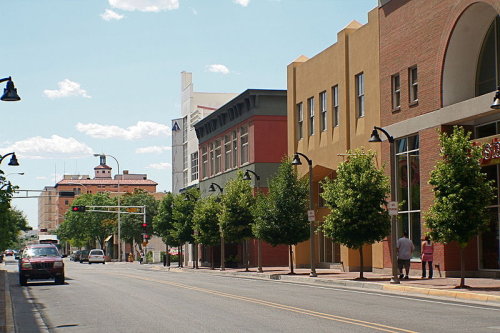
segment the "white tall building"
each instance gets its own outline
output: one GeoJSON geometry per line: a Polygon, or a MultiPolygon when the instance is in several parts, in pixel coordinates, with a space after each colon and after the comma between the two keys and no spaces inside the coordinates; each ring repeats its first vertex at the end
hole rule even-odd
{"type": "Polygon", "coordinates": [[[235,93],[213,93],[195,92],[192,81],[192,73],[182,71],[181,74],[181,117],[172,120],[172,193],[179,193],[184,189],[198,184],[199,180],[198,162],[199,158],[198,145],[198,140],[193,125],[238,95],[235,93]]]}

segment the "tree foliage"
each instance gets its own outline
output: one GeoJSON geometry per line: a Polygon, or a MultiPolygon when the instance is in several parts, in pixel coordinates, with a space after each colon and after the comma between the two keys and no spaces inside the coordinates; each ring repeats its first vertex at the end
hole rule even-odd
{"type": "Polygon", "coordinates": [[[237,176],[226,184],[224,194],[221,198],[221,212],[219,215],[219,223],[220,229],[224,236],[225,240],[231,243],[235,243],[243,240],[252,237],[252,233],[251,226],[253,222],[253,217],[252,212],[255,200],[252,193],[252,189],[248,181],[243,180],[243,173],[240,171],[237,176]]]}
{"type": "Polygon", "coordinates": [[[200,199],[196,204],[193,215],[193,226],[195,233],[195,239],[196,243],[202,244],[210,246],[214,246],[220,243],[220,236],[218,215],[222,209],[216,197],[209,196],[200,199]]]}
{"type": "Polygon", "coordinates": [[[172,211],[173,227],[172,235],[180,244],[189,243],[193,243],[193,214],[196,203],[199,197],[199,191],[194,188],[186,190],[184,193],[175,196],[173,200],[173,207],[172,211]]]}
{"type": "MultiPolygon", "coordinates": [[[[146,206],[146,219],[147,227],[146,232],[151,235],[153,232],[153,228],[152,224],[154,216],[157,214],[158,208],[158,202],[151,194],[144,190],[140,189],[135,189],[133,193],[128,193],[121,197],[121,206],[146,206]]],[[[144,220],[144,216],[136,214],[121,214],[121,236],[123,240],[130,243],[134,240],[141,247],[143,239],[143,229],[142,225],[144,220]]]]}
{"type": "Polygon", "coordinates": [[[21,231],[26,231],[31,229],[28,224],[27,219],[23,212],[15,208],[9,208],[4,212],[0,216],[0,250],[4,250],[15,246],[15,244],[19,243],[19,238],[21,231]]]}
{"type": "Polygon", "coordinates": [[[173,224],[172,211],[174,195],[169,192],[162,198],[158,204],[158,210],[157,214],[153,219],[153,233],[158,236],[162,238],[163,242],[169,245],[174,246],[179,246],[178,241],[175,241],[172,235],[173,228],[173,224]]]}

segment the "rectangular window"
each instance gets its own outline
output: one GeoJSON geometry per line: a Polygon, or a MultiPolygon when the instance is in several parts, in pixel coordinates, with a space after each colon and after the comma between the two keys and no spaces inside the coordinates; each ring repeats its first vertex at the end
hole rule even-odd
{"type": "Polygon", "coordinates": [[[248,132],[248,128],[246,125],[245,127],[241,127],[240,132],[241,153],[241,163],[242,165],[248,162],[249,160],[249,151],[248,132]]]}
{"type": "Polygon", "coordinates": [[[202,173],[201,177],[204,178],[208,177],[208,150],[206,145],[202,147],[202,173]]]}
{"type": "Polygon", "coordinates": [[[417,66],[416,66],[409,68],[409,92],[410,104],[413,104],[418,102],[418,79],[417,66]]]}
{"type": "Polygon", "coordinates": [[[322,92],[321,92],[319,96],[320,101],[320,130],[322,131],[326,131],[327,129],[327,96],[326,91],[322,92]]]}
{"type": "Polygon", "coordinates": [[[209,147],[210,147],[209,157],[210,159],[210,175],[212,176],[214,175],[215,167],[215,144],[213,143],[211,143],[209,147]]]}
{"type": "Polygon", "coordinates": [[[332,99],[333,119],[333,125],[334,127],[338,127],[340,123],[339,104],[339,92],[338,85],[335,85],[332,89],[332,99]]]}
{"type": "Polygon", "coordinates": [[[399,110],[400,108],[400,76],[399,74],[395,74],[391,77],[392,95],[392,109],[395,110],[399,110]]]}
{"type": "Polygon", "coordinates": [[[182,119],[182,123],[183,129],[182,127],[183,133],[183,143],[187,142],[187,132],[188,134],[187,127],[187,117],[185,117],[182,119]]]}
{"type": "Polygon", "coordinates": [[[215,174],[217,174],[221,172],[222,160],[222,156],[221,141],[220,139],[215,141],[215,174]]]}
{"type": "Polygon", "coordinates": [[[186,170],[184,171],[183,172],[183,183],[184,187],[187,186],[188,180],[188,171],[186,170]]]}
{"type": "Polygon", "coordinates": [[[183,168],[184,170],[188,168],[188,156],[187,143],[184,143],[183,146],[183,168]]]}
{"type": "Polygon", "coordinates": [[[303,103],[299,103],[298,105],[297,103],[297,140],[299,140],[303,138],[303,103]]]}
{"type": "Polygon", "coordinates": [[[191,181],[194,181],[198,179],[198,152],[196,152],[191,154],[191,181]]]}
{"type": "Polygon", "coordinates": [[[364,82],[364,73],[361,73],[355,76],[356,92],[356,107],[358,119],[365,116],[365,105],[364,100],[365,96],[364,95],[365,91],[364,82]]]}
{"type": "Polygon", "coordinates": [[[238,165],[238,149],[237,132],[235,131],[232,132],[233,142],[233,167],[237,167],[238,165]]]}
{"type": "Polygon", "coordinates": [[[224,143],[225,159],[224,158],[225,164],[225,170],[228,170],[232,168],[232,144],[231,135],[225,135],[224,143]]]}
{"type": "Polygon", "coordinates": [[[308,107],[309,121],[309,136],[314,135],[314,98],[312,97],[307,100],[308,107]]]}

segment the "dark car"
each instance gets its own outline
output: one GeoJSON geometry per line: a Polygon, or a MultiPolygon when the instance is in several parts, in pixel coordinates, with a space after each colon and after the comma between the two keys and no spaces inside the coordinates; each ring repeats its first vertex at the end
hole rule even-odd
{"type": "Polygon", "coordinates": [[[52,244],[34,244],[32,245],[28,245],[23,251],[19,261],[19,279],[20,285],[24,286],[27,285],[28,280],[45,279],[54,279],[56,284],[64,284],[65,279],[64,270],[64,264],[61,256],[56,246],[52,244]]]}
{"type": "Polygon", "coordinates": [[[82,250],[80,253],[79,262],[81,262],[79,263],[88,262],[89,250],[82,250]]]}
{"type": "Polygon", "coordinates": [[[75,262],[80,260],[80,257],[81,251],[79,250],[75,251],[73,251],[73,252],[70,256],[70,260],[75,262]]]}

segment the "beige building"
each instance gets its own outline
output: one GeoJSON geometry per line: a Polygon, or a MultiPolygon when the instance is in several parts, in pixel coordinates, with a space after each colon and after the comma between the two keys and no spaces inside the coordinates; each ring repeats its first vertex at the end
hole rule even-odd
{"type": "MultiPolygon", "coordinates": [[[[317,223],[321,223],[328,211],[320,197],[321,190],[320,181],[327,177],[335,178],[337,166],[346,158],[346,151],[359,147],[365,147],[380,152],[381,145],[368,143],[373,126],[380,124],[379,55],[379,36],[378,9],[374,9],[368,15],[368,23],[364,25],[354,21],[337,34],[337,42],[325,50],[311,58],[301,56],[289,65],[287,73],[288,99],[287,103],[288,125],[288,153],[291,157],[296,151],[304,154],[312,161],[313,173],[314,207],[317,223]]],[[[315,261],[318,267],[328,267],[342,262],[346,270],[359,270],[359,251],[353,251],[334,243],[320,233],[315,233],[315,261]]],[[[365,269],[382,266],[382,243],[365,248],[365,269]]],[[[297,267],[309,267],[309,241],[297,245],[294,252],[297,267]]],[[[297,168],[300,176],[308,177],[308,164],[302,159],[302,165],[297,168]]]]}
{"type": "Polygon", "coordinates": [[[38,228],[40,229],[55,230],[57,226],[58,215],[57,194],[57,190],[52,186],[46,186],[39,196],[38,201],[38,228]]]}

